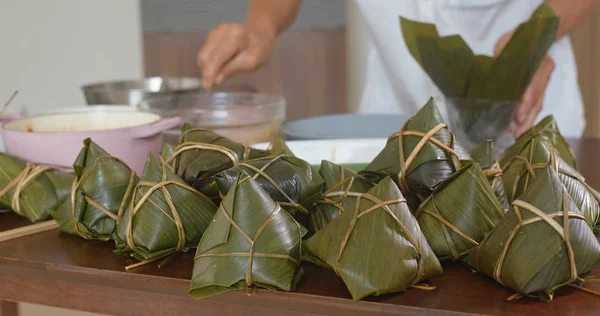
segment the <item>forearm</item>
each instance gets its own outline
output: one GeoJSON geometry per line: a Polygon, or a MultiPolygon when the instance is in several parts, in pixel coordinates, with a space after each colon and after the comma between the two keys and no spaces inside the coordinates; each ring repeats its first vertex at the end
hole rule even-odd
{"type": "Polygon", "coordinates": [[[560,23],[557,35],[557,39],[568,34],[576,28],[592,10],[594,6],[600,2],[597,0],[546,0],[545,2],[555,11],[556,15],[560,17],[560,23]]]}
{"type": "Polygon", "coordinates": [[[256,29],[274,38],[290,26],[295,19],[302,0],[252,0],[248,9],[247,23],[249,27],[256,29]]]}

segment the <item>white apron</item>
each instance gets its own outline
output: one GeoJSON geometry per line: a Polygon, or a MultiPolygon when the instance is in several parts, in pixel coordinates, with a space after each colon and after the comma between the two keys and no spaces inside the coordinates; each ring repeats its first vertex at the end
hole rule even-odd
{"type": "MultiPolygon", "coordinates": [[[[476,54],[492,55],[497,41],[502,35],[527,20],[536,8],[541,4],[543,0],[355,0],[370,33],[366,78],[358,111],[364,113],[403,113],[412,116],[432,95],[436,100],[442,113],[446,117],[443,95],[409,52],[403,39],[399,23],[399,16],[423,22],[434,23],[441,35],[460,34],[476,54]]],[[[585,125],[583,104],[577,80],[577,70],[570,40],[567,35],[553,44],[549,52],[556,65],[547,88],[542,111],[538,116],[538,120],[549,114],[555,116],[562,134],[568,137],[581,137],[585,125]]]]}

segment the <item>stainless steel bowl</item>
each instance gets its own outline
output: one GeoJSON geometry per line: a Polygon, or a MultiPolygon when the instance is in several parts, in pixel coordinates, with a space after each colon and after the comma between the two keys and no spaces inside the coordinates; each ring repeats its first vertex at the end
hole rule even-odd
{"type": "MultiPolygon", "coordinates": [[[[174,95],[157,96],[143,101],[137,107],[142,110],[154,112],[164,117],[177,116],[194,126],[212,130],[223,136],[247,145],[270,141],[278,134],[281,125],[285,118],[285,100],[282,96],[248,92],[191,92],[174,95]]],[[[165,141],[174,144],[178,142],[181,129],[174,129],[165,132],[165,141]]]]}
{"type": "Polygon", "coordinates": [[[119,104],[117,105],[127,104],[135,106],[145,99],[167,94],[177,94],[183,92],[198,91],[202,91],[202,83],[200,79],[196,78],[184,78],[150,77],[142,79],[104,82],[85,85],[82,88],[84,94],[88,105],[111,104],[119,104]]]}

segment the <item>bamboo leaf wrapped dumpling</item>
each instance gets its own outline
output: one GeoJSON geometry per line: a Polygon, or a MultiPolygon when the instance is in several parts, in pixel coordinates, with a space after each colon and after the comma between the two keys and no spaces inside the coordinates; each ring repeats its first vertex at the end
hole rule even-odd
{"type": "Polygon", "coordinates": [[[559,180],[563,183],[572,200],[583,213],[589,226],[594,229],[599,223],[600,219],[600,194],[588,185],[580,174],[559,157],[557,152],[546,136],[538,135],[530,140],[528,144],[521,153],[508,162],[504,167],[503,179],[507,194],[510,201],[517,199],[530,186],[537,181],[538,176],[549,165],[558,175],[559,180]]]}
{"type": "Polygon", "coordinates": [[[221,195],[225,196],[236,182],[239,174],[243,171],[249,176],[253,178],[273,199],[281,205],[297,220],[306,227],[308,227],[310,214],[310,210],[321,196],[324,182],[318,173],[314,172],[311,165],[303,160],[292,156],[279,155],[260,158],[238,163],[237,165],[216,175],[214,180],[217,182],[221,195]]]}
{"type": "Polygon", "coordinates": [[[43,166],[25,162],[15,157],[0,152],[0,209],[9,208],[19,215],[25,217],[32,223],[45,220],[50,216],[50,212],[56,208],[68,197],[74,177],[74,175],[58,171],[50,166],[43,166]]]}
{"type": "Polygon", "coordinates": [[[539,298],[546,301],[551,301],[556,290],[575,281],[600,266],[600,245],[585,220],[583,214],[573,202],[554,170],[550,167],[546,167],[535,182],[528,188],[526,192],[513,202],[511,208],[494,230],[479,246],[466,257],[465,262],[474,269],[481,272],[522,295],[539,298]]]}
{"type": "Polygon", "coordinates": [[[482,171],[478,164],[468,163],[454,175],[438,186],[429,198],[422,203],[415,215],[423,233],[434,252],[441,259],[451,259],[456,260],[462,258],[482,241],[495,227],[506,212],[497,200],[482,171]]]}
{"type": "Polygon", "coordinates": [[[323,160],[319,169],[319,173],[325,182],[324,192],[321,198],[311,210],[311,222],[309,225],[309,232],[315,232],[321,229],[331,221],[347,210],[352,210],[355,205],[357,197],[369,191],[374,185],[367,181],[361,175],[328,161],[323,160]]]}
{"type": "Polygon", "coordinates": [[[118,226],[114,236],[117,248],[116,253],[130,255],[143,262],[129,267],[130,268],[166,257],[174,253],[196,246],[202,235],[210,223],[217,208],[212,200],[188,185],[165,164],[159,162],[149,153],[141,179],[136,186],[133,197],[118,226]]]}
{"type": "Polygon", "coordinates": [[[197,249],[189,294],[195,298],[203,298],[231,290],[238,290],[257,287],[273,290],[293,291],[304,273],[300,267],[302,239],[307,230],[297,223],[287,212],[283,211],[278,203],[274,202],[256,181],[246,175],[240,175],[223,201],[201,240],[197,249]]]}
{"type": "Polygon", "coordinates": [[[494,193],[501,205],[508,210],[509,204],[504,187],[504,184],[502,180],[502,170],[497,160],[495,160],[494,147],[494,141],[488,140],[475,147],[470,153],[470,155],[474,161],[478,163],[483,170],[486,177],[488,179],[494,193]]]}
{"type": "Polygon", "coordinates": [[[423,280],[442,273],[441,265],[427,242],[396,184],[390,178],[385,178],[371,190],[357,199],[355,208],[343,213],[305,242],[306,252],[303,257],[307,260],[332,269],[341,277],[355,300],[371,295],[381,295],[386,293],[401,292],[423,280]]]}
{"type": "Polygon", "coordinates": [[[188,124],[184,124],[180,138],[180,142],[173,153],[171,159],[174,169],[178,175],[195,188],[212,198],[218,198],[218,189],[215,184],[213,176],[217,173],[237,165],[239,162],[260,157],[269,156],[268,152],[251,148],[230,140],[217,134],[212,131],[193,127],[188,124]]]}
{"type": "Polygon", "coordinates": [[[499,158],[500,165],[504,166],[511,160],[525,149],[533,139],[539,136],[543,136],[551,143],[558,154],[566,163],[574,169],[577,169],[577,162],[574,151],[560,133],[557,122],[552,115],[547,116],[535,126],[528,130],[515,140],[515,143],[508,148],[506,150],[499,158]]]}
{"type": "Polygon", "coordinates": [[[425,197],[429,195],[437,186],[462,167],[462,161],[471,160],[470,156],[455,140],[453,134],[449,132],[432,97],[415,116],[411,118],[405,123],[400,131],[394,134],[389,138],[386,146],[361,174],[365,176],[367,180],[374,182],[387,176],[395,180],[406,195],[410,191],[425,197]]]}
{"type": "Polygon", "coordinates": [[[112,156],[88,138],[83,142],[84,146],[73,165],[76,176],[72,183],[70,197],[63,202],[61,206],[51,213],[52,217],[58,222],[61,231],[79,236],[85,239],[108,240],[112,239],[113,233],[125,210],[128,206],[135,187],[139,179],[135,173],[122,161],[112,156]]]}

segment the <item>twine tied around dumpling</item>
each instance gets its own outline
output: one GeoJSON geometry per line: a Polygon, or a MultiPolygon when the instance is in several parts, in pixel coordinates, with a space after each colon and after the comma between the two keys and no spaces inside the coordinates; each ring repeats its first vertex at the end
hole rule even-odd
{"type": "MultiPolygon", "coordinates": [[[[24,169],[1,190],[0,191],[0,196],[2,196],[10,191],[11,189],[15,188],[15,189],[11,198],[11,207],[14,212],[21,216],[23,216],[20,203],[20,197],[22,193],[28,186],[45,172],[55,168],[51,166],[44,166],[38,165],[31,163],[27,163],[24,169]]],[[[6,173],[0,166],[0,171],[6,175],[6,173]]]]}
{"type": "Polygon", "coordinates": [[[137,184],[134,195],[131,199],[131,210],[129,213],[129,220],[126,229],[126,242],[128,247],[133,250],[136,248],[133,236],[133,220],[136,214],[155,192],[159,190],[163,193],[164,198],[171,212],[172,217],[165,213],[173,222],[176,226],[178,237],[178,242],[175,250],[166,253],[140,262],[126,267],[126,271],[164,258],[167,258],[159,264],[159,267],[163,266],[174,253],[187,251],[186,244],[186,236],[185,231],[181,217],[175,205],[171,193],[167,190],[167,186],[177,186],[185,189],[193,193],[202,197],[207,198],[206,196],[187,185],[173,180],[167,180],[167,167],[165,163],[160,163],[162,170],[162,181],[158,183],[149,181],[141,181],[137,184]],[[144,194],[137,204],[135,195],[139,192],[144,194]],[[147,192],[143,193],[142,188],[149,188],[147,192]]]}
{"type": "MultiPolygon", "coordinates": [[[[116,158],[111,156],[103,156],[96,159],[92,165],[85,171],[79,179],[75,178],[72,184],[70,198],[72,222],[75,233],[79,236],[87,240],[90,238],[82,233],[79,228],[76,211],[77,192],[85,181],[93,174],[95,167],[101,163],[107,161],[113,161],[115,160],[124,164],[123,162],[116,158]]],[[[126,207],[127,197],[129,197],[134,188],[136,175],[135,172],[131,171],[127,188],[122,201],[116,214],[106,208],[88,196],[82,193],[85,202],[112,219],[113,219],[117,225],[121,219],[126,207]]],[[[103,238],[97,238],[97,240],[106,241],[112,239],[108,237],[103,238]]]]}
{"type": "Polygon", "coordinates": [[[423,269],[423,265],[424,253],[414,237],[412,236],[407,228],[390,209],[389,206],[408,202],[405,198],[401,199],[383,201],[367,192],[357,198],[353,216],[351,220],[346,233],[337,251],[335,263],[333,267],[335,273],[339,276],[339,264],[350,237],[355,227],[357,222],[361,217],[377,210],[381,209],[387,213],[401,229],[405,237],[416,251],[418,255],[417,262],[418,269],[415,277],[408,286],[425,290],[435,290],[436,286],[422,285],[416,285],[426,273],[423,269]],[[359,212],[361,201],[361,200],[365,199],[375,204],[363,212],[359,212]]]}
{"type": "Polygon", "coordinates": [[[389,137],[387,142],[389,143],[396,138],[398,139],[398,146],[400,167],[400,171],[398,175],[398,183],[403,192],[408,192],[409,188],[406,179],[406,175],[410,167],[418,155],[429,141],[431,143],[450,154],[452,162],[456,170],[459,170],[462,166],[460,159],[454,148],[456,143],[454,134],[450,132],[451,138],[450,146],[446,145],[433,136],[445,128],[447,128],[447,124],[440,123],[426,133],[420,131],[406,130],[407,124],[411,121],[407,121],[402,127],[401,130],[393,134],[389,137]],[[405,159],[403,140],[405,136],[417,137],[421,138],[409,156],[405,159]]]}
{"type": "MultiPolygon", "coordinates": [[[[281,210],[281,206],[276,203],[276,207],[262,225],[257,230],[255,235],[252,239],[248,233],[243,230],[228,213],[223,204],[221,204],[219,210],[229,222],[244,238],[250,244],[250,248],[248,252],[215,253],[203,254],[199,255],[194,258],[194,261],[208,257],[248,257],[248,262],[245,277],[246,286],[253,287],[252,273],[253,265],[253,259],[257,257],[264,258],[285,259],[297,265],[301,264],[294,258],[288,255],[279,254],[261,253],[255,251],[255,244],[269,224],[281,210]]],[[[300,248],[298,256],[300,257],[301,253],[301,249],[300,248]]]]}

